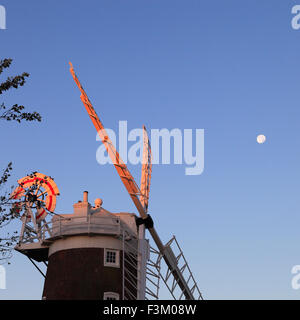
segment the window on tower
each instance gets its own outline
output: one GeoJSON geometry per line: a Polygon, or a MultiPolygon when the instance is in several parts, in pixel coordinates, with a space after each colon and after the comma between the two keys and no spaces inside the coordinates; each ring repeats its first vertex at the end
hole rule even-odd
{"type": "Polygon", "coordinates": [[[106,300],[119,300],[119,294],[114,292],[104,292],[104,296],[103,299],[106,300]]]}
{"type": "Polygon", "coordinates": [[[118,267],[120,266],[119,259],[119,251],[117,250],[109,249],[105,249],[104,252],[104,266],[118,267]]]}

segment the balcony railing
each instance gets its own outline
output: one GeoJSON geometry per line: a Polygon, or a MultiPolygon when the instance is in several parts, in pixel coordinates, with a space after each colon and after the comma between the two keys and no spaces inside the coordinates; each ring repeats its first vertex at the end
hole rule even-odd
{"type": "Polygon", "coordinates": [[[117,236],[122,234],[123,228],[128,229],[127,225],[121,221],[120,217],[102,217],[90,215],[85,216],[65,217],[56,216],[49,222],[44,221],[41,225],[37,234],[31,227],[26,227],[23,238],[20,238],[20,243],[29,243],[38,242],[43,243],[50,242],[58,238],[73,235],[95,235],[100,234],[117,236]]]}

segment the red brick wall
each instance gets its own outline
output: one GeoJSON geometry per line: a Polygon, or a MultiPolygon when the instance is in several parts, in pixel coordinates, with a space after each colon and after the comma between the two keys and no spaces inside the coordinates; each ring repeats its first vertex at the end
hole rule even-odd
{"type": "Polygon", "coordinates": [[[104,292],[117,292],[122,300],[122,252],[120,252],[120,268],[110,267],[104,266],[104,249],[98,248],[79,248],[77,249],[69,249],[56,252],[49,257],[48,267],[44,286],[43,295],[47,300],[55,299],[62,300],[71,299],[88,300],[102,300],[104,292]]]}

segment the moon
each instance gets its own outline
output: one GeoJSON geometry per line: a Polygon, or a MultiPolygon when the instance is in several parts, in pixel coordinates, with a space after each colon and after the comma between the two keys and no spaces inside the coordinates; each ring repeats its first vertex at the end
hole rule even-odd
{"type": "Polygon", "coordinates": [[[257,136],[257,141],[259,144],[263,144],[266,140],[266,139],[265,135],[261,134],[257,136]]]}

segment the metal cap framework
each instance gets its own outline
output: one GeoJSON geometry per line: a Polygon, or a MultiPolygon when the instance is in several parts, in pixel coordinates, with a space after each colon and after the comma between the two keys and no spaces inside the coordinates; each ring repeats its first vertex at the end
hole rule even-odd
{"type": "Polygon", "coordinates": [[[18,180],[19,186],[15,189],[11,195],[11,199],[20,201],[14,203],[15,211],[20,212],[25,205],[26,211],[25,209],[25,214],[29,220],[33,219],[37,224],[44,220],[49,212],[54,212],[56,205],[56,196],[60,194],[57,186],[53,179],[41,173],[33,173],[33,174],[18,180]],[[33,217],[32,209],[36,209],[36,213],[33,217]]]}

